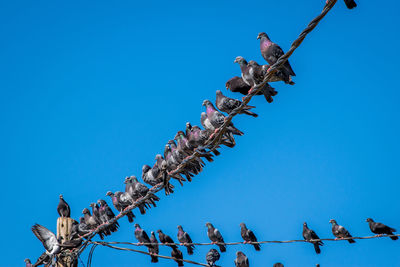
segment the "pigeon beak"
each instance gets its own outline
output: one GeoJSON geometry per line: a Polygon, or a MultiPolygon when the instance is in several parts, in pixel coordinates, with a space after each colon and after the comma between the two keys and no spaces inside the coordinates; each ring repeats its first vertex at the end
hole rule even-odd
{"type": "Polygon", "coordinates": [[[236,58],[234,61],[234,63],[237,63],[238,62],[236,58]]]}
{"type": "Polygon", "coordinates": [[[257,37],[257,40],[261,39],[261,36],[259,34],[257,37]]]}

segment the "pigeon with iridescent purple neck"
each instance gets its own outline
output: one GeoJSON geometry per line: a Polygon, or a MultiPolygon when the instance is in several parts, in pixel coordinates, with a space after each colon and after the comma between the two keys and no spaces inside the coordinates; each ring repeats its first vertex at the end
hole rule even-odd
{"type": "MultiPolygon", "coordinates": [[[[109,190],[106,194],[106,196],[110,196],[112,200],[112,202],[114,206],[119,212],[123,212],[124,210],[125,209],[129,207],[129,206],[132,202],[128,200],[124,193],[117,191],[114,193],[113,193],[110,191],[109,190]]],[[[135,217],[135,216],[132,211],[130,211],[126,214],[129,222],[133,222],[135,217]]]]}
{"type": "MultiPolygon", "coordinates": [[[[268,64],[272,65],[276,63],[280,57],[284,55],[284,53],[281,47],[275,43],[272,42],[269,37],[266,33],[263,32],[258,34],[257,39],[260,39],[260,47],[261,53],[263,57],[268,63],[268,64]]],[[[296,76],[289,62],[290,61],[286,61],[280,69],[285,76],[296,76]]]]}
{"type": "MultiPolygon", "coordinates": [[[[191,125],[189,121],[186,124],[186,135],[188,142],[188,146],[192,149],[199,149],[201,153],[202,152],[206,152],[205,151],[204,147],[211,134],[209,131],[200,129],[200,127],[191,125]]],[[[214,154],[216,156],[220,155],[220,153],[217,149],[220,147],[218,145],[217,147],[211,150],[214,154]]]]}
{"type": "MultiPolygon", "coordinates": [[[[254,67],[248,64],[246,60],[243,57],[239,56],[237,56],[234,62],[239,64],[242,74],[242,78],[244,82],[248,84],[252,88],[263,82],[263,80],[255,74],[253,67],[254,69],[254,67]]],[[[262,87],[261,91],[268,103],[274,102],[272,96],[275,96],[277,93],[277,91],[267,83],[262,87]]],[[[248,92],[251,93],[252,89],[248,92]]]]}
{"type": "MultiPolygon", "coordinates": [[[[115,215],[111,208],[110,208],[105,200],[101,199],[100,198],[97,202],[99,205],[100,206],[99,211],[101,217],[103,221],[107,222],[107,223],[114,218],[115,218],[115,215]]],[[[112,223],[109,228],[111,232],[115,232],[118,230],[119,226],[119,225],[118,221],[116,221],[112,223]]]]}
{"type": "MultiPolygon", "coordinates": [[[[183,131],[178,131],[174,138],[177,142],[178,144],[178,148],[180,148],[190,155],[191,154],[194,152],[194,149],[190,144],[188,140],[188,138],[183,131]]],[[[203,157],[207,159],[207,161],[211,162],[213,161],[212,154],[203,150],[204,151],[199,151],[200,155],[200,157],[203,157]]]]}
{"type": "MultiPolygon", "coordinates": [[[[242,102],[236,99],[230,98],[223,95],[221,91],[217,89],[216,94],[216,99],[215,103],[218,109],[229,114],[235,109],[239,107],[242,103],[242,102]]],[[[246,114],[255,117],[259,115],[249,110],[256,107],[254,106],[247,105],[238,113],[241,114],[246,114]]]]}
{"type": "Polygon", "coordinates": [[[178,228],[178,232],[177,237],[179,242],[183,244],[187,249],[188,256],[193,254],[194,247],[195,249],[194,245],[191,244],[189,244],[194,242],[192,240],[188,233],[184,231],[181,225],[178,225],[177,228],[178,228]]]}

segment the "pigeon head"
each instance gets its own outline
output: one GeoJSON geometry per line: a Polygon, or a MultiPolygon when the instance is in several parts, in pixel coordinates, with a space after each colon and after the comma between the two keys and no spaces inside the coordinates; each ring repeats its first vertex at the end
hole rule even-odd
{"type": "Polygon", "coordinates": [[[222,93],[219,89],[218,91],[217,89],[216,94],[218,96],[222,95],[222,93]]]}
{"type": "Polygon", "coordinates": [[[243,252],[239,251],[237,251],[236,254],[237,257],[245,256],[243,252]]]}
{"type": "Polygon", "coordinates": [[[26,258],[25,260],[24,258],[24,262],[30,264],[31,263],[30,259],[26,258]]]}
{"type": "Polygon", "coordinates": [[[214,226],[210,223],[208,222],[204,225],[209,228],[214,226]]]}
{"type": "Polygon", "coordinates": [[[161,233],[163,232],[159,229],[158,231],[157,229],[157,233],[161,233]]]}
{"type": "Polygon", "coordinates": [[[60,199],[63,199],[63,195],[61,193],[59,196],[60,199]]]}
{"type": "Polygon", "coordinates": [[[163,160],[163,158],[161,154],[157,154],[155,157],[155,160],[161,160],[159,159],[163,160]]]}
{"type": "Polygon", "coordinates": [[[234,63],[238,63],[240,65],[247,65],[247,62],[243,57],[239,56],[235,58],[234,63]]]}
{"type": "Polygon", "coordinates": [[[184,133],[182,131],[178,131],[174,138],[176,140],[177,140],[183,137],[184,133]]]}
{"type": "Polygon", "coordinates": [[[143,165],[142,170],[143,173],[146,173],[152,168],[148,165],[143,165]]]}
{"type": "Polygon", "coordinates": [[[241,222],[243,223],[240,223],[240,227],[246,228],[246,227],[245,223],[241,222]]]}
{"type": "Polygon", "coordinates": [[[82,214],[89,214],[90,216],[90,211],[86,208],[84,208],[82,212],[82,214]]]}
{"type": "Polygon", "coordinates": [[[183,230],[182,226],[180,224],[179,226],[178,224],[177,229],[182,230],[183,230]]]}
{"type": "Polygon", "coordinates": [[[154,235],[154,231],[151,231],[151,235],[154,235]]]}
{"type": "Polygon", "coordinates": [[[134,226],[135,228],[139,228],[140,230],[140,225],[136,223],[134,226]]]}
{"type": "Polygon", "coordinates": [[[191,129],[192,127],[191,123],[190,122],[186,122],[186,127],[187,129],[191,129]]]}
{"type": "Polygon", "coordinates": [[[135,176],[131,176],[130,179],[131,182],[138,182],[137,177],[135,176]]]}
{"type": "Polygon", "coordinates": [[[251,59],[248,63],[248,65],[253,66],[259,66],[259,65],[256,61],[252,60],[251,59]]]}
{"type": "Polygon", "coordinates": [[[336,220],[332,219],[330,219],[329,223],[336,224],[337,224],[336,220]]]}
{"type": "Polygon", "coordinates": [[[97,202],[99,205],[103,207],[106,203],[105,200],[101,199],[100,198],[97,202]]]}
{"type": "Polygon", "coordinates": [[[203,106],[207,106],[211,104],[211,101],[206,99],[207,100],[204,100],[202,104],[203,106]]]}
{"type": "Polygon", "coordinates": [[[367,222],[373,222],[375,221],[371,218],[367,218],[366,221],[367,222]]]}
{"type": "Polygon", "coordinates": [[[115,196],[113,195],[115,194],[110,191],[109,190],[106,194],[106,196],[112,196],[110,197],[115,196]]]}
{"type": "Polygon", "coordinates": [[[94,203],[90,203],[90,207],[95,207],[96,204],[94,203]]]}
{"type": "Polygon", "coordinates": [[[304,221],[303,226],[307,227],[307,223],[305,222],[304,221]]]}
{"type": "Polygon", "coordinates": [[[257,40],[263,38],[264,37],[269,40],[270,40],[268,36],[265,32],[262,32],[258,34],[257,39],[257,40]]]}

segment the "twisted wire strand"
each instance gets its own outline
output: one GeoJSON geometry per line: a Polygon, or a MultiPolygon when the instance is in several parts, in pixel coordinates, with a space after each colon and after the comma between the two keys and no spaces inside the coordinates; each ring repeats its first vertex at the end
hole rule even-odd
{"type": "MultiPolygon", "coordinates": [[[[100,245],[114,249],[128,251],[135,252],[147,255],[156,256],[160,258],[176,260],[176,261],[180,261],[196,265],[205,266],[209,266],[209,265],[185,259],[180,259],[168,256],[157,254],[152,254],[144,251],[127,248],[119,247],[111,245],[109,244],[112,242],[104,242],[90,241],[90,243],[98,245],[100,245]]],[[[215,266],[218,267],[220,266],[215,266]]]]}
{"type": "MultiPolygon", "coordinates": [[[[227,127],[234,117],[239,114],[250,101],[252,97],[262,90],[263,86],[265,86],[272,76],[288,59],[300,45],[308,34],[311,32],[333,7],[336,4],[337,0],[329,0],[324,7],[321,13],[310,22],[306,28],[301,32],[299,36],[292,44],[289,50],[282,56],[278,59],[276,63],[271,66],[263,82],[251,88],[250,93],[244,97],[242,104],[227,115],[225,121],[218,129],[216,134],[211,136],[206,142],[204,147],[196,149],[193,153],[182,161],[175,170],[168,172],[168,181],[171,177],[171,176],[178,173],[184,169],[190,161],[194,160],[204,153],[199,152],[202,148],[207,148],[211,150],[216,149],[219,144],[220,146],[220,141],[227,128],[227,127]]],[[[151,195],[160,191],[165,187],[167,181],[165,182],[161,182],[150,188],[146,195],[138,199],[124,210],[108,222],[99,226],[88,233],[79,238],[86,238],[86,239],[78,250],[78,255],[83,252],[93,237],[101,230],[105,227],[111,225],[144,202],[151,197],[151,195]]]]}
{"type": "Polygon", "coordinates": [[[285,243],[311,243],[321,241],[334,241],[332,242],[341,241],[345,241],[354,239],[363,240],[368,240],[372,239],[381,238],[400,237],[400,234],[396,234],[392,235],[380,235],[366,236],[358,237],[336,238],[326,238],[306,240],[302,239],[294,240],[273,240],[253,242],[246,242],[242,241],[234,242],[220,243],[222,242],[194,243],[148,243],[126,242],[119,242],[115,241],[111,242],[99,242],[106,244],[118,244],[122,245],[143,246],[150,245],[169,246],[173,245],[180,246],[184,246],[191,245],[198,246],[221,245],[240,245],[247,244],[251,245],[260,244],[267,244],[276,243],[280,244],[285,243]]]}

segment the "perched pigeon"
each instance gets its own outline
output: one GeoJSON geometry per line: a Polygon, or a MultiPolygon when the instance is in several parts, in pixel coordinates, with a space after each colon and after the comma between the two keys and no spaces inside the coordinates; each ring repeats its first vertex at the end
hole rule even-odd
{"type": "MultiPolygon", "coordinates": [[[[183,131],[178,131],[174,138],[174,140],[176,140],[178,144],[178,149],[180,149],[182,150],[189,155],[193,154],[194,150],[195,149],[191,146],[189,141],[188,138],[183,131]]],[[[201,151],[200,156],[201,157],[203,157],[208,160],[206,161],[212,162],[213,160],[212,156],[213,156],[210,152],[206,152],[205,150],[201,151]]],[[[198,159],[199,163],[202,163],[202,160],[198,159]]]]}
{"type": "Polygon", "coordinates": [[[281,263],[279,262],[277,263],[276,263],[272,266],[275,267],[283,267],[285,266],[281,263]]]}
{"type": "MultiPolygon", "coordinates": [[[[258,34],[257,39],[260,39],[260,47],[261,53],[264,59],[271,65],[275,64],[280,57],[284,55],[282,48],[278,45],[272,42],[266,33],[263,32],[258,34]]],[[[288,60],[283,65],[280,70],[284,75],[289,76],[296,76],[288,60]]]]}
{"type": "MultiPolygon", "coordinates": [[[[184,231],[181,225],[178,225],[178,232],[177,237],[180,243],[184,244],[189,243],[193,243],[192,239],[191,238],[188,233],[184,231]]],[[[194,245],[188,245],[190,244],[186,245],[188,255],[192,255],[193,253],[194,247],[195,249],[194,245]]]]}
{"type": "Polygon", "coordinates": [[[61,193],[59,197],[60,199],[59,203],[57,207],[57,211],[59,215],[59,216],[64,217],[70,217],[70,208],[68,204],[64,199],[62,194],[61,193]]]}
{"type": "MultiPolygon", "coordinates": [[[[129,207],[130,203],[127,199],[128,198],[124,197],[121,199],[122,194],[123,196],[122,192],[119,191],[115,192],[115,194],[110,191],[108,191],[106,195],[106,196],[110,196],[112,200],[112,202],[114,206],[119,212],[123,212],[125,208],[129,207]]],[[[135,217],[132,211],[129,211],[127,214],[128,220],[129,222],[133,222],[135,217]]]]}
{"type": "Polygon", "coordinates": [[[54,262],[55,258],[54,256],[61,252],[61,248],[59,242],[55,234],[49,230],[45,227],[38,224],[36,224],[31,228],[36,237],[41,241],[43,245],[46,250],[46,254],[49,255],[50,259],[51,259],[50,262],[54,262]]]}
{"type": "MultiPolygon", "coordinates": [[[[206,226],[208,229],[207,234],[212,243],[225,243],[223,238],[219,230],[215,228],[214,227],[211,223],[207,222],[206,225],[206,226]]],[[[223,244],[217,244],[221,252],[226,252],[226,246],[223,244]]]]}
{"type": "MultiPolygon", "coordinates": [[[[352,237],[350,233],[342,226],[337,224],[337,222],[333,219],[332,219],[329,221],[332,225],[332,232],[333,234],[336,238],[337,239],[352,237]]],[[[355,243],[356,241],[352,239],[348,239],[348,242],[351,243],[355,243]]]]}
{"type": "MultiPolygon", "coordinates": [[[[135,188],[135,186],[132,179],[133,177],[137,178],[134,176],[130,176],[132,177],[126,177],[124,182],[125,186],[125,192],[131,197],[134,202],[142,196],[137,191],[135,188]]],[[[145,214],[146,203],[141,203],[138,207],[141,214],[145,214]]]]}
{"type": "Polygon", "coordinates": [[[183,255],[181,251],[176,247],[173,247],[171,253],[171,257],[176,258],[174,259],[178,264],[178,266],[184,266],[182,259],[183,259],[183,255]]]}
{"type": "Polygon", "coordinates": [[[32,263],[31,263],[30,259],[26,258],[24,261],[26,266],[24,267],[32,267],[32,263]]]}
{"type": "Polygon", "coordinates": [[[174,248],[178,248],[177,247],[176,245],[167,245],[170,244],[174,244],[174,242],[171,237],[165,234],[160,230],[157,230],[158,236],[159,234],[159,239],[161,243],[165,244],[170,247],[174,249],[174,248]]]}
{"type": "MultiPolygon", "coordinates": [[[[234,62],[239,64],[242,73],[242,77],[243,81],[249,85],[251,87],[253,87],[263,82],[263,77],[260,77],[256,75],[255,76],[254,67],[250,65],[247,62],[243,57],[239,56],[237,56],[234,62]]],[[[274,101],[273,100],[272,96],[275,96],[277,93],[267,82],[260,92],[264,95],[265,99],[270,103],[274,101]]],[[[251,90],[248,92],[251,93],[251,90]]]]}
{"type": "MultiPolygon", "coordinates": [[[[240,223],[241,231],[241,235],[245,243],[250,242],[258,242],[256,237],[253,232],[246,227],[245,223],[240,223]]],[[[261,247],[260,248],[260,244],[253,244],[256,251],[260,251],[261,247]]]]}
{"type": "MultiPolygon", "coordinates": [[[[137,239],[139,243],[151,243],[151,242],[146,232],[141,228],[139,224],[136,223],[134,226],[135,228],[134,234],[136,239],[137,239]]],[[[146,244],[148,245],[144,245],[149,248],[153,246],[146,244]]]]}
{"type": "MultiPolygon", "coordinates": [[[[149,253],[152,254],[158,254],[159,252],[159,245],[157,244],[153,244],[149,249],[149,253]]],[[[155,235],[154,231],[151,231],[150,242],[153,243],[158,243],[158,241],[155,235]]],[[[158,262],[158,257],[153,255],[151,255],[151,262],[155,263],[158,262]]]]}
{"type": "Polygon", "coordinates": [[[217,261],[220,259],[220,253],[215,249],[210,249],[206,255],[206,260],[208,265],[211,266],[216,266],[215,263],[217,261]]]}
{"type": "Polygon", "coordinates": [[[91,231],[90,227],[86,224],[85,219],[84,217],[80,217],[80,222],[76,224],[73,224],[72,228],[71,235],[78,238],[85,235],[86,234],[90,233],[91,231]]]}
{"type": "MultiPolygon", "coordinates": [[[[164,157],[166,161],[167,164],[166,167],[169,172],[173,171],[177,169],[182,160],[183,159],[177,158],[175,157],[178,155],[174,155],[169,143],[165,145],[164,153],[164,157]]],[[[193,176],[188,169],[189,168],[182,168],[184,169],[180,169],[180,173],[184,174],[185,175],[187,180],[190,181],[191,181],[191,177],[193,176]]],[[[179,181],[181,185],[183,185],[182,181],[179,181]]]]}
{"type": "MultiPolygon", "coordinates": [[[[192,146],[196,147],[200,147],[204,146],[207,141],[210,137],[211,136],[211,132],[207,130],[203,130],[199,127],[198,126],[194,126],[192,127],[189,122],[186,124],[188,129],[190,126],[190,132],[186,135],[188,135],[189,144],[192,146]]],[[[234,145],[228,138],[224,138],[221,140],[221,144],[225,145],[232,148],[234,145]]],[[[211,151],[216,155],[217,155],[221,154],[215,149],[211,151]]],[[[205,116],[207,115],[203,112],[205,116]]]]}
{"type": "MultiPolygon", "coordinates": [[[[223,125],[225,121],[225,116],[215,108],[213,104],[208,100],[204,100],[202,105],[206,107],[206,113],[209,123],[216,129],[217,129],[223,125]]],[[[227,127],[227,132],[230,136],[231,135],[233,134],[241,136],[245,134],[236,128],[235,128],[232,122],[230,122],[227,127]]]]}
{"type": "MultiPolygon", "coordinates": [[[[394,232],[396,232],[396,230],[382,223],[376,222],[374,222],[374,220],[370,218],[367,218],[366,221],[367,222],[369,223],[370,230],[374,233],[378,235],[384,235],[382,234],[390,235],[394,235],[393,231],[394,232]]],[[[399,238],[396,236],[391,236],[389,237],[393,240],[397,240],[399,238]]]]}
{"type": "MultiPolygon", "coordinates": [[[[246,83],[241,77],[235,76],[227,81],[225,85],[227,90],[229,90],[232,92],[238,92],[246,96],[251,88],[251,86],[246,83]]],[[[259,92],[258,95],[260,95],[263,93],[259,92]]]]}
{"type": "MultiPolygon", "coordinates": [[[[100,198],[97,202],[100,206],[99,211],[102,222],[106,222],[107,223],[114,218],[115,218],[115,215],[111,208],[108,205],[105,200],[101,199],[100,198]]],[[[109,227],[109,228],[111,232],[115,232],[118,230],[119,226],[119,225],[118,221],[114,221],[109,227]]]]}
{"type": "MultiPolygon", "coordinates": [[[[303,225],[303,230],[302,235],[303,233],[303,238],[307,241],[311,240],[312,239],[320,239],[318,235],[311,229],[309,229],[306,222],[304,222],[303,225]]],[[[311,243],[313,243],[314,247],[316,253],[319,254],[321,253],[320,247],[318,246],[323,246],[324,243],[321,241],[315,241],[311,243]]]]}
{"type": "Polygon", "coordinates": [[[146,213],[145,212],[144,207],[145,209],[145,203],[149,205],[154,205],[152,206],[156,207],[156,201],[159,201],[159,197],[158,197],[152,193],[147,193],[149,192],[149,188],[148,188],[143,184],[139,182],[135,176],[130,176],[125,179],[126,189],[125,189],[129,194],[132,198],[135,201],[142,197],[144,197],[148,194],[149,194],[149,198],[144,201],[146,202],[141,204],[140,203],[139,208],[142,214],[146,213]]]}
{"type": "Polygon", "coordinates": [[[249,261],[247,257],[243,252],[239,251],[237,251],[236,254],[235,265],[237,267],[249,267],[249,261]]]}
{"type": "Polygon", "coordinates": [[[357,5],[355,1],[353,0],[344,0],[345,3],[348,9],[352,9],[356,7],[357,7],[357,5]]]}
{"type": "MultiPolygon", "coordinates": [[[[152,186],[154,186],[161,183],[164,183],[165,194],[168,195],[174,192],[173,188],[175,187],[170,183],[169,184],[168,173],[168,165],[165,159],[159,154],[157,154],[156,157],[156,162],[152,168],[148,165],[143,165],[142,170],[142,178],[144,182],[152,186]]],[[[171,177],[176,179],[180,181],[180,182],[185,179],[178,174],[176,174],[172,176],[171,177]]]]}
{"type": "MultiPolygon", "coordinates": [[[[216,100],[215,104],[218,109],[229,114],[236,108],[238,108],[242,103],[241,101],[231,98],[224,96],[220,90],[216,90],[216,100]]],[[[256,107],[247,105],[243,108],[244,109],[238,113],[242,114],[246,114],[255,117],[259,115],[249,110],[256,107]]]]}
{"type": "MultiPolygon", "coordinates": [[[[270,67],[270,65],[260,65],[256,62],[254,60],[250,60],[248,63],[248,67],[249,65],[250,67],[249,71],[253,78],[256,84],[263,82],[268,73],[268,71],[270,67]]],[[[277,71],[273,73],[271,77],[269,78],[269,82],[275,82],[282,81],[286,83],[286,84],[293,85],[295,84],[292,80],[291,76],[280,70],[277,70],[277,71]]]]}

